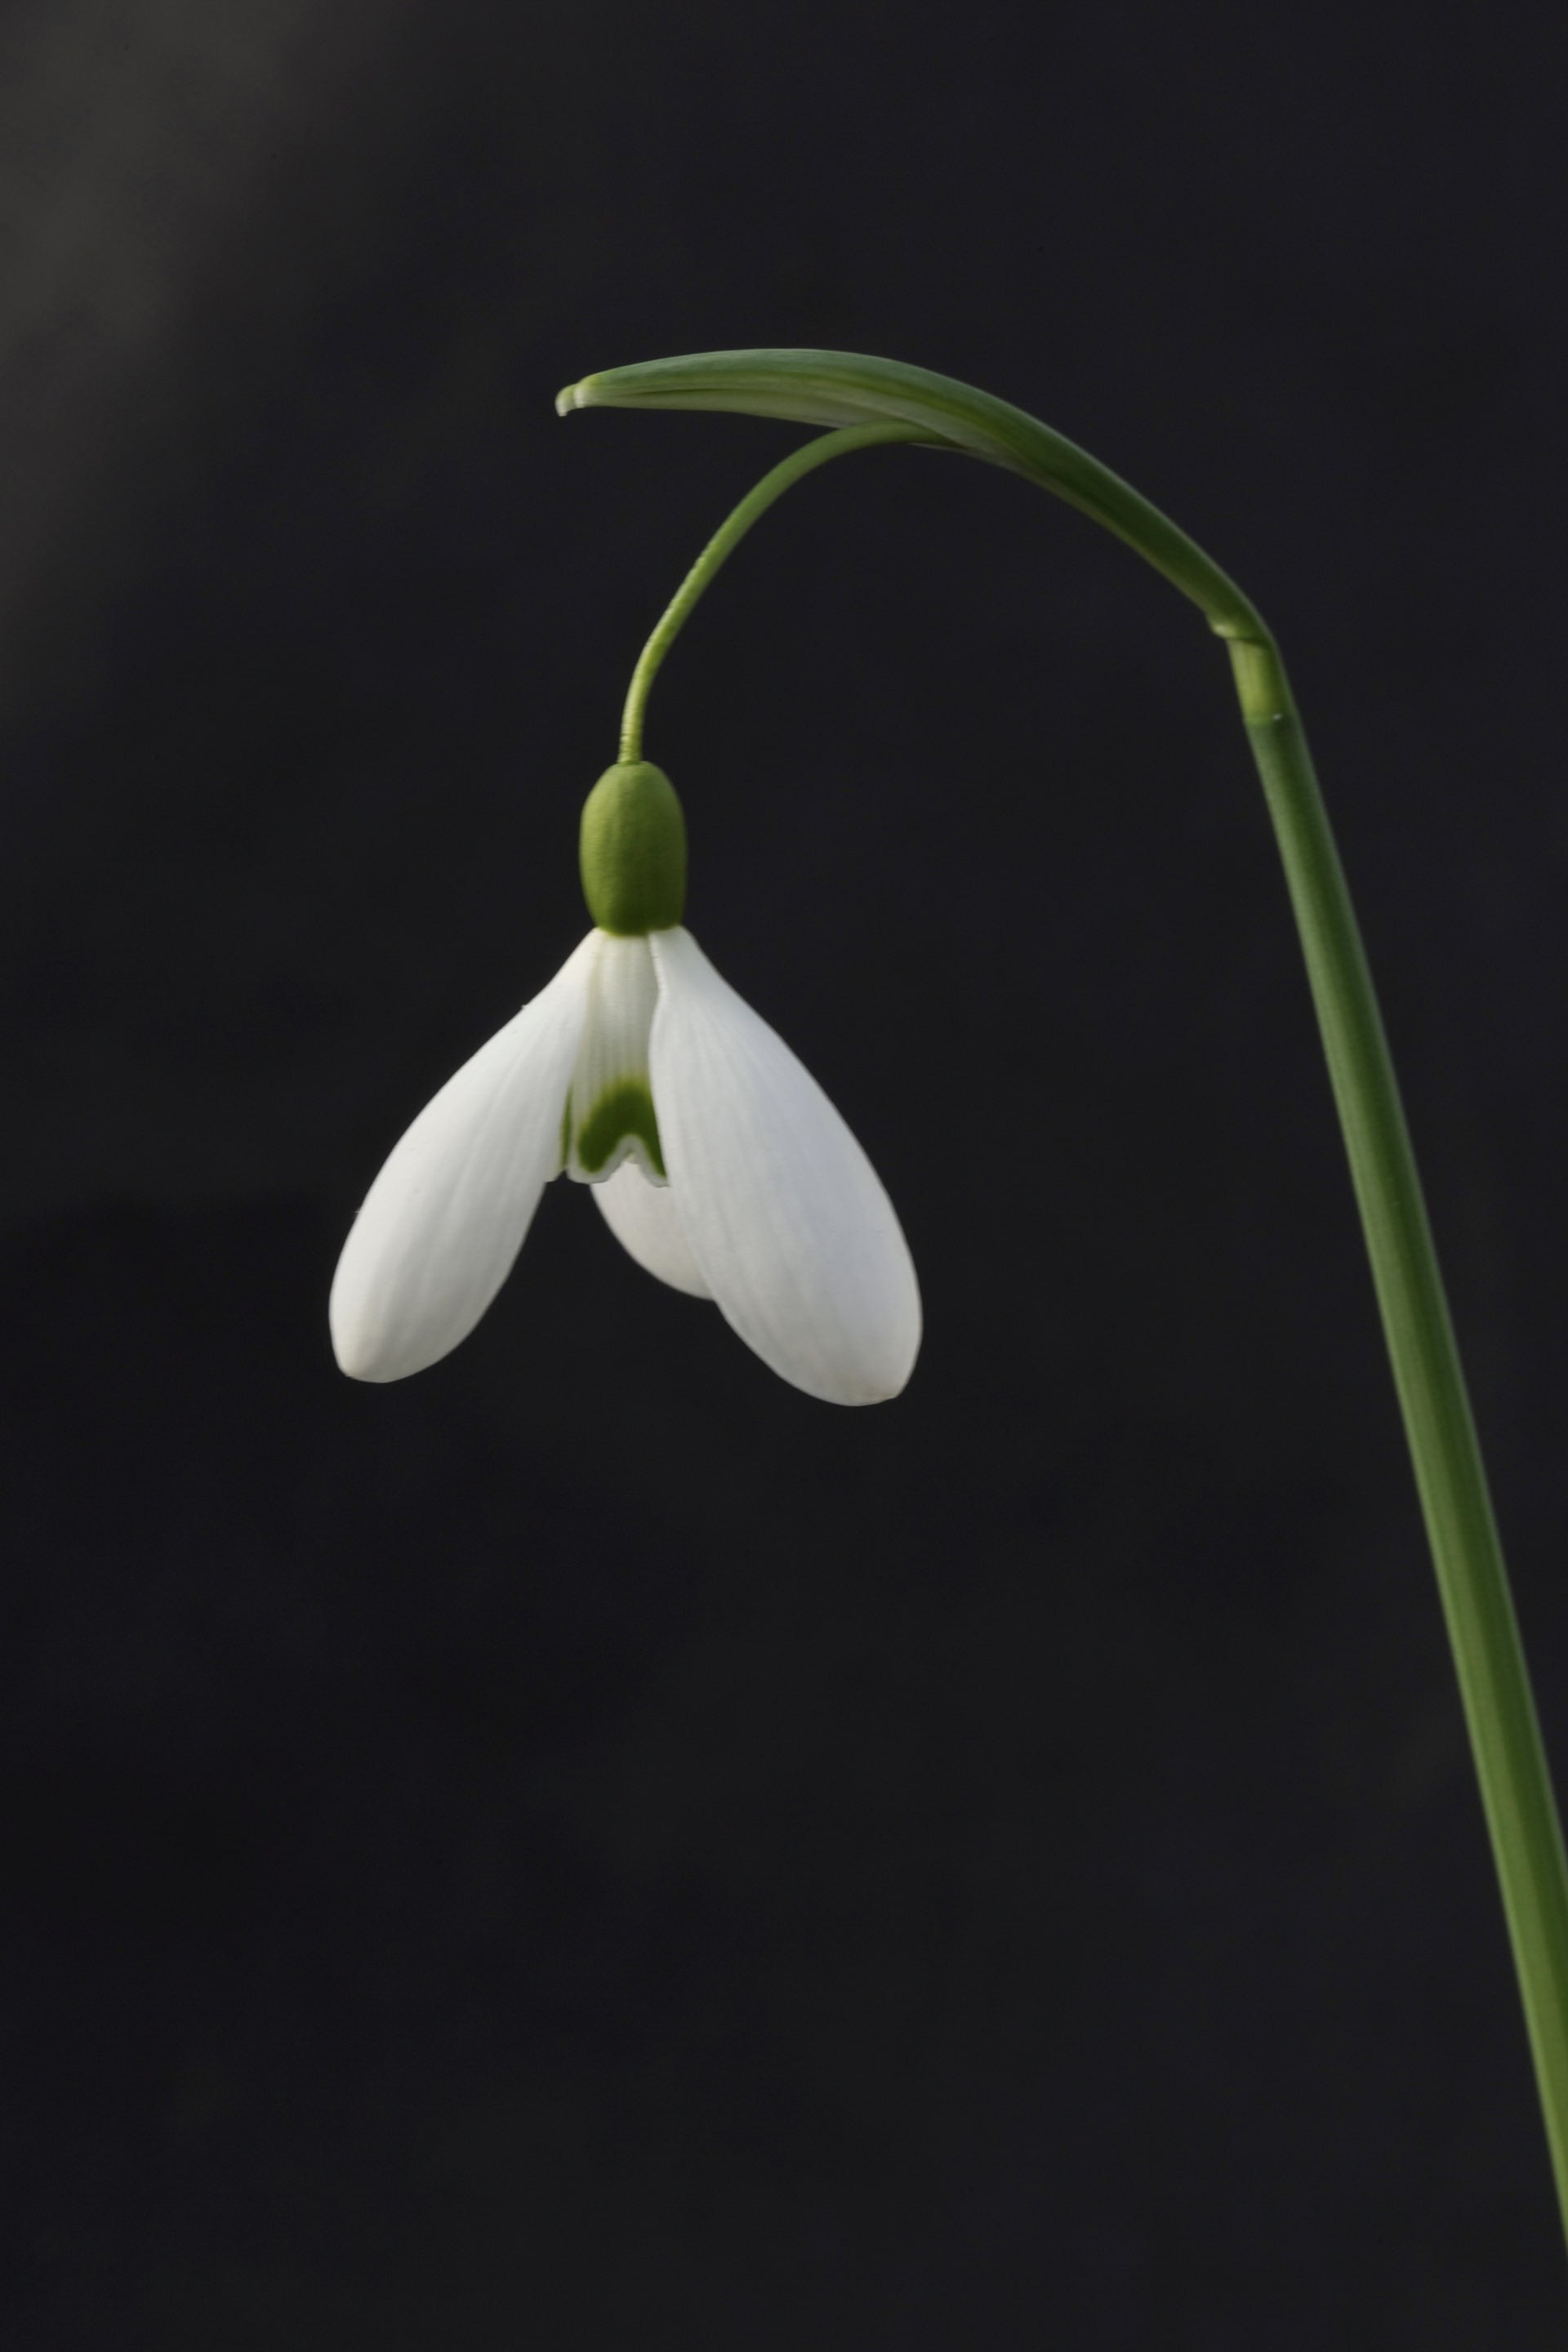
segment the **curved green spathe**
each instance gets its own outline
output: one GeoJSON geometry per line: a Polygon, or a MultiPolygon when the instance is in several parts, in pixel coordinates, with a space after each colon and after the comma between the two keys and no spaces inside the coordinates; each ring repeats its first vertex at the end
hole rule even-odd
{"type": "Polygon", "coordinates": [[[865,354],[785,348],[709,352],[624,366],[586,376],[557,395],[557,413],[600,406],[725,411],[838,427],[896,426],[905,433],[1005,467],[1044,487],[1126,541],[1203,609],[1218,635],[1267,639],[1264,623],[1239,586],[1163,511],[1084,448],[1013,404],[941,373],[865,354]]]}
{"type": "Polygon", "coordinates": [[[580,863],[584,891],[590,914],[599,929],[619,936],[636,936],[679,926],[684,916],[687,881],[687,833],[679,800],[668,775],[654,763],[639,760],[616,763],[601,777],[585,801],[581,820],[580,863]]]}

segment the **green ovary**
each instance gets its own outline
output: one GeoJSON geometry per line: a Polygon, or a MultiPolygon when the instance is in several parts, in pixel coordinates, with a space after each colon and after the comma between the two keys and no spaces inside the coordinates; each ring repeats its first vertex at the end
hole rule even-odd
{"type": "Polygon", "coordinates": [[[634,1079],[617,1082],[601,1096],[576,1132],[576,1158],[583,1170],[592,1177],[605,1168],[624,1139],[634,1138],[641,1143],[654,1170],[662,1180],[666,1174],[652,1098],[647,1086],[634,1079]]]}

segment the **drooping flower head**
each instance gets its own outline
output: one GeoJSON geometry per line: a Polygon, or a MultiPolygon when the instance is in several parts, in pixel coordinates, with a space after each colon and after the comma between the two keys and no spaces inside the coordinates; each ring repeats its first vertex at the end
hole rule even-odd
{"type": "Polygon", "coordinates": [[[893,1207],[863,1150],[827,1097],[781,1039],[723,980],[683,926],[687,841],[679,802],[667,775],[652,763],[632,760],[609,769],[584,807],[580,864],[593,929],[552,981],[443,1086],[391,1152],[350,1231],[332,1286],[329,1319],[339,1366],[353,1378],[394,1381],[440,1360],[476,1326],[510,1270],[547,1182],[562,1172],[588,1185],[612,1232],[641,1266],[677,1289],[715,1302],[730,1325],[782,1378],[819,1399],[853,1405],[891,1398],[908,1382],[921,1341],[921,1309],[914,1268],[893,1207]]]}

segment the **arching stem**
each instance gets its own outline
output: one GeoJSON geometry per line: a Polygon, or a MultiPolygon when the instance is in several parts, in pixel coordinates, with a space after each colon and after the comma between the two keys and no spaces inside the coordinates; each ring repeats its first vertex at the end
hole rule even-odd
{"type": "Polygon", "coordinates": [[[668,651],[698,602],[725,561],[757,520],[795,483],[830,460],[870,446],[927,438],[918,428],[894,424],[868,424],[826,434],[795,450],[763,478],[731,513],[698,557],[648,640],[634,671],[624,708],[619,755],[622,763],[641,760],[646,707],[654,679],[668,651]]]}
{"type": "MultiPolygon", "coordinates": [[[[1002,465],[1066,500],[1124,540],[1193,601],[1229,647],[1240,706],[1284,866],[1341,1123],[1450,1642],[1510,1933],[1564,2226],[1568,2229],[1568,1875],[1559,1820],[1479,1444],[1386,1037],[1342,866],[1278,649],[1259,614],[1232,580],[1168,518],[1098,460],[1028,414],[959,381],[868,355],[814,351],[765,350],[710,353],[626,367],[586,378],[560,395],[560,410],[597,405],[722,409],[844,427],[888,427],[1002,465]]],[[[737,511],[735,538],[785,486],[786,460],[737,511]]],[[[727,524],[692,574],[694,599],[733,541],[727,524]]],[[[797,453],[797,471],[851,446],[843,429],[797,453]]],[[[658,632],[637,676],[651,675],[663,650],[658,632]]]]}

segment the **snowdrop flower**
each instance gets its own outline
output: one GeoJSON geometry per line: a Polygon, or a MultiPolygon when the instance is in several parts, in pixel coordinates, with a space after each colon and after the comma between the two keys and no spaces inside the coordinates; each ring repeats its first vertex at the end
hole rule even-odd
{"type": "Polygon", "coordinates": [[[595,925],[548,985],[447,1081],[393,1150],[352,1227],[332,1286],[330,1319],[337,1362],[351,1377],[382,1382],[403,1379],[447,1355],[478,1323],[510,1270],[547,1182],[562,1171],[588,1184],[610,1230],[641,1266],[678,1290],[713,1301],[740,1337],[785,1381],[826,1402],[864,1404],[897,1395],[910,1376],[921,1338],[921,1308],[914,1269],[895,1213],[865,1153],[826,1097],[780,1038],[721,978],[683,926],[686,835],[679,802],[662,770],[637,761],[612,768],[590,794],[583,817],[583,884],[595,925]]]}

